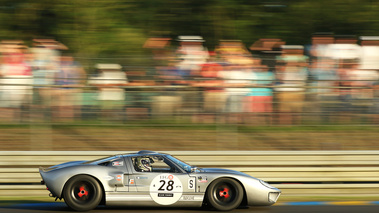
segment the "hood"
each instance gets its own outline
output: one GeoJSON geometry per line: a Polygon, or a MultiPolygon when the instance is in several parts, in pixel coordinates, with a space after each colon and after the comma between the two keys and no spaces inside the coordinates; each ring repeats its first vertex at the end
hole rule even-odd
{"type": "Polygon", "coordinates": [[[57,169],[59,169],[72,166],[79,165],[84,163],[88,161],[70,161],[72,162],[68,162],[56,165],[49,167],[41,167],[40,170],[44,171],[42,172],[47,172],[57,169]]]}
{"type": "Polygon", "coordinates": [[[199,169],[201,173],[217,173],[228,174],[241,175],[250,177],[250,176],[242,172],[233,170],[217,168],[201,168],[199,169]]]}

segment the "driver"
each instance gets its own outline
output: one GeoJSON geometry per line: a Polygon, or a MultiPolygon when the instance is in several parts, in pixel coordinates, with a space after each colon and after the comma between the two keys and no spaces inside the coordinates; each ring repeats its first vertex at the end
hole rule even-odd
{"type": "Polygon", "coordinates": [[[143,172],[151,172],[152,170],[150,159],[146,157],[138,157],[136,161],[136,166],[138,170],[138,171],[143,172]]]}

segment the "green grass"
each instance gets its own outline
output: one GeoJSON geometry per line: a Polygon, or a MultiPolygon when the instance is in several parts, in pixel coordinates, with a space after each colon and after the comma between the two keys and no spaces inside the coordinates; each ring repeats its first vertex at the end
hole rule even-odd
{"type": "Polygon", "coordinates": [[[48,150],[66,151],[73,150],[139,150],[143,149],[158,150],[282,150],[374,150],[378,149],[379,126],[256,126],[221,124],[196,124],[165,122],[161,121],[153,123],[134,122],[125,124],[117,123],[102,124],[74,123],[51,124],[13,125],[0,125],[0,149],[5,151],[48,150]]]}

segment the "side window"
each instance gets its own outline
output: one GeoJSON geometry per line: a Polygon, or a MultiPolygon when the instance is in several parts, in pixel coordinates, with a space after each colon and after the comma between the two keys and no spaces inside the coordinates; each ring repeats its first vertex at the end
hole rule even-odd
{"type": "Polygon", "coordinates": [[[160,156],[137,156],[139,157],[134,157],[133,156],[132,161],[135,171],[140,172],[161,172],[159,173],[168,172],[175,172],[175,168],[172,167],[165,162],[164,163],[164,158],[160,156]]]}
{"type": "Polygon", "coordinates": [[[111,166],[115,167],[119,167],[124,166],[124,160],[122,158],[118,158],[120,159],[113,160],[110,165],[111,166]]]}
{"type": "Polygon", "coordinates": [[[108,161],[103,162],[97,165],[105,166],[114,167],[123,167],[124,165],[124,160],[121,158],[115,158],[117,159],[112,159],[108,161]]]}

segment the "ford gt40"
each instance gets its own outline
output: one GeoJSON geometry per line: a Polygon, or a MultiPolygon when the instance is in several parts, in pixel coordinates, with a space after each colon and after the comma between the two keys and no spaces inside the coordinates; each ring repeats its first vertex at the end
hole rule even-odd
{"type": "Polygon", "coordinates": [[[58,199],[63,199],[70,208],[77,211],[87,211],[95,208],[99,205],[151,206],[196,207],[210,207],[217,210],[226,211],[242,206],[273,205],[281,194],[280,190],[259,179],[238,171],[216,168],[198,168],[190,165],[168,154],[149,151],[141,151],[136,153],[116,155],[91,161],[74,161],[39,169],[42,179],[41,183],[46,185],[51,197],[58,199]]]}

